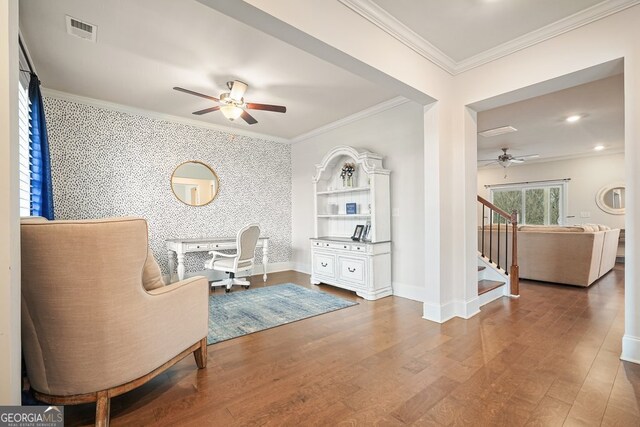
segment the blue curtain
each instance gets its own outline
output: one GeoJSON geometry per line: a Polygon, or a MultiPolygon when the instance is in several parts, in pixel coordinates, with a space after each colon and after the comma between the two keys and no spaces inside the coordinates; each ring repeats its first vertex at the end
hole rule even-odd
{"type": "Polygon", "coordinates": [[[54,216],[53,195],[49,148],[45,117],[42,97],[40,89],[40,82],[38,78],[35,74],[31,74],[29,86],[29,98],[31,105],[30,119],[31,131],[30,146],[32,159],[31,170],[31,216],[41,216],[53,220],[54,216]]]}

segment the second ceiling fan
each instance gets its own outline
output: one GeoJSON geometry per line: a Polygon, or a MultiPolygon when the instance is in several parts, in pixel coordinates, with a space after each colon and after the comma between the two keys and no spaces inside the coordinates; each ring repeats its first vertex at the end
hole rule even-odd
{"type": "Polygon", "coordinates": [[[244,95],[248,87],[247,84],[238,80],[226,82],[229,92],[222,93],[218,98],[180,87],[173,87],[174,90],[211,100],[223,104],[192,112],[196,115],[201,115],[220,110],[226,118],[232,121],[240,117],[250,125],[257,123],[256,119],[245,110],[250,109],[285,113],[287,107],[283,106],[255,103],[249,103],[244,100],[244,95]]]}
{"type": "Polygon", "coordinates": [[[518,156],[514,156],[507,152],[508,148],[502,148],[503,154],[498,155],[497,158],[491,159],[482,159],[477,162],[488,162],[483,166],[487,166],[491,164],[496,163],[500,165],[505,169],[513,164],[524,163],[527,159],[536,158],[540,156],[537,154],[518,156]]]}

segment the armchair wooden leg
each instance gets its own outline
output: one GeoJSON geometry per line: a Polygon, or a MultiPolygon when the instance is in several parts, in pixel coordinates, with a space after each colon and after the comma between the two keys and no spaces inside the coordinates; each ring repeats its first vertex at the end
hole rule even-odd
{"type": "Polygon", "coordinates": [[[96,408],[96,412],[95,427],[108,427],[110,419],[110,399],[107,391],[102,391],[97,393],[96,408]]]}
{"type": "Polygon", "coordinates": [[[193,352],[196,363],[198,368],[202,369],[206,367],[207,361],[207,339],[205,336],[200,342],[200,346],[193,352]]]}

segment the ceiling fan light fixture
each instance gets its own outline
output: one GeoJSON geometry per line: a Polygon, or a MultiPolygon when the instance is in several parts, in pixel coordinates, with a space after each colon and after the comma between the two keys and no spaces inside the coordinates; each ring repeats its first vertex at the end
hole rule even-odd
{"type": "Polygon", "coordinates": [[[225,105],[220,108],[220,110],[226,118],[232,121],[240,117],[244,111],[243,109],[237,106],[233,105],[225,105]]]}

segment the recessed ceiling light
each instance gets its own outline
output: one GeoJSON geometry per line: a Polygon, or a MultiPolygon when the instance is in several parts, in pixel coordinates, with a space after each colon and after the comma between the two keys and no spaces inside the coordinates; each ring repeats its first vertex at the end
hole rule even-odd
{"type": "Polygon", "coordinates": [[[572,123],[579,121],[581,118],[581,116],[579,115],[573,115],[566,118],[566,120],[567,122],[572,123]]]}
{"type": "Polygon", "coordinates": [[[601,144],[600,145],[596,145],[593,149],[596,151],[601,151],[605,149],[605,146],[601,144]]]}

